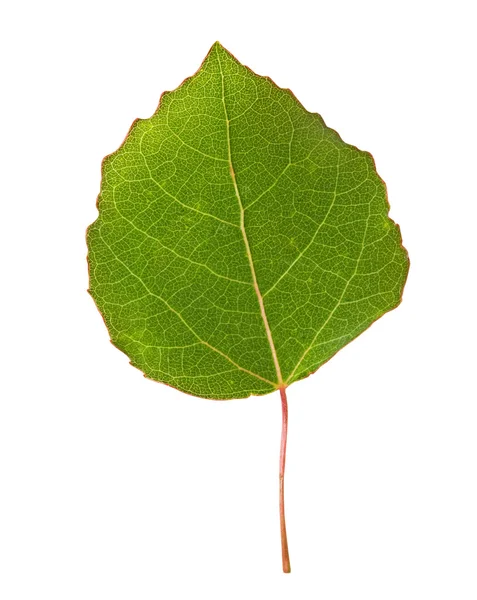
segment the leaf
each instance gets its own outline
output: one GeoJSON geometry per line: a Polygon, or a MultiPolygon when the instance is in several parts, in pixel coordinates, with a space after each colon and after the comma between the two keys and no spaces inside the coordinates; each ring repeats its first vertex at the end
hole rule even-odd
{"type": "Polygon", "coordinates": [[[91,294],[104,318],[112,340],[146,376],[197,396],[216,399],[242,398],[280,390],[284,399],[286,386],[309,375],[385,313],[399,304],[408,269],[408,260],[397,225],[389,219],[385,185],[376,172],[371,155],[343,142],[336,132],[326,126],[319,115],[307,112],[289,90],[279,89],[269,78],[257,76],[216,42],[197,73],[172,92],[164,93],[153,117],[135,121],[122,147],[103,161],[101,192],[98,199],[99,216],[88,231],[91,294]]]}
{"type": "Polygon", "coordinates": [[[288,90],[279,89],[267,78],[256,76],[216,42],[198,72],[174,91],[162,95],[159,108],[151,118],[135,121],[122,147],[104,160],[102,186],[98,201],[100,216],[87,232],[91,269],[91,293],[106,321],[112,340],[146,376],[200,397],[224,399],[266,394],[309,375],[378,318],[399,303],[409,263],[396,225],[388,218],[385,186],[375,171],[372,156],[343,142],[334,131],[326,127],[319,115],[308,113],[288,90]]]}

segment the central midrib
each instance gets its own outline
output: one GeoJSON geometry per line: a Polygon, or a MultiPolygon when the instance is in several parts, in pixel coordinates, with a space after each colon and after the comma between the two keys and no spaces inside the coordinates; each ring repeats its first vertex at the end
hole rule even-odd
{"type": "Polygon", "coordinates": [[[284,387],[280,366],[270,327],[266,313],[263,298],[258,283],[249,243],[245,227],[245,213],[237,183],[232,161],[230,137],[230,122],[228,115],[225,99],[225,89],[224,76],[219,55],[217,53],[222,85],[222,101],[226,124],[226,133],[227,141],[229,170],[240,211],[240,227],[245,247],[251,273],[254,288],[260,309],[261,314],[272,356],[278,380],[277,387],[284,387]]]}

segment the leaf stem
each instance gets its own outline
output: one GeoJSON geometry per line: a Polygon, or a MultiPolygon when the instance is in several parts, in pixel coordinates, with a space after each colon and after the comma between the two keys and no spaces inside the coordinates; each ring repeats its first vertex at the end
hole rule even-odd
{"type": "Polygon", "coordinates": [[[288,574],[291,571],[286,528],[284,501],[284,481],[286,454],[288,423],[288,408],[286,392],[286,387],[280,387],[280,391],[282,410],[282,428],[280,454],[279,473],[279,499],[280,521],[283,572],[288,574]]]}

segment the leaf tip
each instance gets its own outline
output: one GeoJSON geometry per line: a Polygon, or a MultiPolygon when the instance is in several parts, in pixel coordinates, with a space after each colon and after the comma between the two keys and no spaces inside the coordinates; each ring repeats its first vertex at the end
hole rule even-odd
{"type": "Polygon", "coordinates": [[[209,53],[209,55],[215,52],[216,53],[220,53],[229,55],[231,54],[219,41],[215,41],[211,47],[209,53]]]}

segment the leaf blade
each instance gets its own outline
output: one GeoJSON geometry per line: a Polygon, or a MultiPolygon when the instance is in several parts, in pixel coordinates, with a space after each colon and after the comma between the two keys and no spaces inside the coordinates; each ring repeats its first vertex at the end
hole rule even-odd
{"type": "Polygon", "coordinates": [[[92,294],[105,319],[113,340],[147,376],[201,397],[236,398],[267,393],[310,374],[385,312],[399,303],[408,265],[397,226],[389,219],[385,185],[376,173],[371,156],[343,142],[316,114],[308,113],[290,93],[247,69],[218,44],[214,44],[199,71],[173,92],[165,94],[155,115],[134,125],[122,147],[105,161],[99,204],[100,216],[88,231],[92,294]]]}

